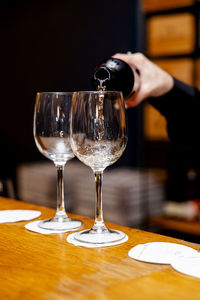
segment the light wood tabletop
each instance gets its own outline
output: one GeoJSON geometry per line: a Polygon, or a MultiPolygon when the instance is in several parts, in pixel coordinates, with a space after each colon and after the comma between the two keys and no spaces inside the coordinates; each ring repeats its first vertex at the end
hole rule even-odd
{"type": "MultiPolygon", "coordinates": [[[[139,262],[128,257],[128,251],[135,245],[148,242],[160,241],[180,243],[191,246],[189,243],[172,238],[117,225],[106,224],[110,227],[124,231],[129,236],[129,240],[123,244],[111,247],[97,248],[87,248],[75,246],[66,242],[67,233],[44,235],[28,231],[24,227],[27,222],[8,223],[0,224],[1,231],[0,238],[0,300],[9,299],[33,299],[37,300],[44,299],[102,299],[132,299],[136,300],[151,299],[200,299],[200,279],[184,275],[175,271],[168,265],[163,265],[139,262]]],[[[42,212],[40,219],[48,218],[53,216],[55,212],[54,210],[11,199],[0,198],[0,209],[36,209],[42,212]]],[[[85,224],[84,228],[89,228],[92,224],[94,220],[82,218],[85,224]]],[[[193,248],[197,249],[199,245],[192,245],[193,248]]]]}

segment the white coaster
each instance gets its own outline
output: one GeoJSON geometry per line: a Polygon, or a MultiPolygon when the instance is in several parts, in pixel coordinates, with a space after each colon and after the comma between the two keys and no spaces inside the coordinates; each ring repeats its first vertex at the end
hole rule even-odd
{"type": "Polygon", "coordinates": [[[124,242],[128,241],[128,237],[127,235],[121,240],[117,242],[111,243],[97,244],[83,243],[75,240],[74,237],[74,235],[77,233],[73,233],[69,235],[68,234],[66,241],[76,246],[82,246],[87,248],[91,248],[104,247],[112,246],[124,243],[124,242]]]}
{"type": "Polygon", "coordinates": [[[34,219],[40,216],[41,214],[41,212],[40,211],[32,210],[20,210],[16,209],[18,210],[0,210],[0,223],[8,223],[12,222],[25,221],[34,219]]]}
{"type": "Polygon", "coordinates": [[[128,253],[128,255],[132,258],[140,261],[152,263],[167,264],[171,264],[171,262],[179,258],[190,257],[190,256],[194,257],[198,255],[199,255],[197,251],[187,246],[173,243],[157,242],[151,242],[153,243],[140,244],[132,248],[128,253]]]}
{"type": "Polygon", "coordinates": [[[29,230],[37,233],[43,234],[47,234],[62,233],[71,231],[73,230],[50,230],[41,228],[38,226],[38,222],[39,223],[43,220],[38,220],[40,221],[36,221],[26,224],[24,227],[29,230]]]}
{"type": "Polygon", "coordinates": [[[197,257],[180,258],[176,260],[173,261],[171,265],[175,270],[182,273],[186,275],[194,276],[195,277],[200,278],[200,255],[199,252],[197,257]]]}

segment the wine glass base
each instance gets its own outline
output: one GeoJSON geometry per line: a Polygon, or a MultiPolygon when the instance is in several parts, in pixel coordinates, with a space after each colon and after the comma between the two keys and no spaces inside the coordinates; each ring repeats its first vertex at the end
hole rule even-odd
{"type": "Polygon", "coordinates": [[[122,240],[126,237],[126,234],[120,231],[116,230],[112,230],[106,229],[106,231],[101,231],[99,232],[95,230],[91,229],[92,230],[84,230],[79,232],[74,235],[74,240],[75,240],[82,243],[89,244],[97,244],[101,245],[106,244],[111,244],[112,246],[112,243],[120,242],[122,240]]]}
{"type": "Polygon", "coordinates": [[[81,228],[83,224],[80,220],[72,219],[67,217],[63,219],[60,219],[55,217],[51,219],[42,221],[38,224],[38,228],[39,227],[43,229],[59,231],[66,230],[72,231],[81,228]]]}

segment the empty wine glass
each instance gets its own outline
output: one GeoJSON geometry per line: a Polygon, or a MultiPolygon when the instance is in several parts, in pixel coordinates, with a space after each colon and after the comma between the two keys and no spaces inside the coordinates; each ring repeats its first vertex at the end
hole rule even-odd
{"type": "Polygon", "coordinates": [[[53,161],[57,170],[57,208],[56,215],[51,219],[42,221],[37,225],[43,229],[54,230],[74,230],[80,228],[82,224],[79,220],[69,218],[66,213],[64,199],[64,167],[68,160],[72,159],[74,156],[70,144],[70,113],[73,93],[68,92],[64,93],[58,92],[45,92],[43,93],[37,93],[34,114],[34,136],[36,144],[39,150],[44,156],[53,161]]]}
{"type": "Polygon", "coordinates": [[[106,243],[110,245],[125,238],[127,236],[122,232],[117,230],[107,229],[104,223],[103,217],[102,198],[102,184],[103,172],[106,167],[117,161],[124,151],[127,143],[127,132],[125,110],[124,104],[121,92],[103,91],[75,92],[73,97],[71,113],[71,125],[70,133],[72,150],[79,160],[91,167],[95,175],[96,187],[96,198],[95,219],[94,226],[90,229],[81,231],[75,234],[74,239],[80,242],[85,243],[98,244],[102,245],[106,243]]]}

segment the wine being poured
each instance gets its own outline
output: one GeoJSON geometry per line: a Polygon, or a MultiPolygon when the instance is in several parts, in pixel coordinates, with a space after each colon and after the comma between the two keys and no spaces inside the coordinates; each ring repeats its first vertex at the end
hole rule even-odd
{"type": "Polygon", "coordinates": [[[104,135],[104,120],[103,109],[104,99],[104,95],[103,91],[101,87],[100,86],[98,90],[99,92],[99,97],[97,98],[96,105],[96,116],[94,120],[95,128],[95,129],[97,133],[97,138],[99,141],[102,140],[102,139],[104,135]]]}
{"type": "Polygon", "coordinates": [[[123,99],[121,92],[111,91],[100,91],[86,92],[75,92],[74,94],[71,112],[71,134],[70,132],[72,150],[77,157],[85,164],[92,168],[95,176],[96,186],[96,213],[94,226],[89,230],[82,231],[74,235],[74,239],[85,244],[107,244],[112,245],[116,242],[124,242],[126,237],[124,233],[120,231],[107,229],[104,223],[103,217],[102,198],[102,184],[103,172],[106,167],[117,161],[124,151],[127,143],[127,135],[125,109],[123,99]]]}

